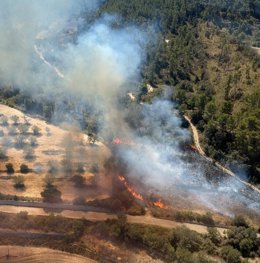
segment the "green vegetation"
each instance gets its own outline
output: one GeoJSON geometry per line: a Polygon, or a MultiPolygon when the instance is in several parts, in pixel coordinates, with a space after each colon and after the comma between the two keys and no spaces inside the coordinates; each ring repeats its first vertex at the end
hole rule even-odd
{"type": "Polygon", "coordinates": [[[206,212],[205,214],[201,214],[191,211],[174,211],[163,209],[157,208],[153,208],[152,211],[153,216],[156,217],[171,220],[179,222],[183,222],[196,223],[203,224],[209,226],[214,226],[215,224],[215,222],[210,212],[206,212]]]}
{"type": "Polygon", "coordinates": [[[6,166],[6,170],[8,174],[13,174],[15,171],[12,163],[8,163],[4,166],[6,166]]]}
{"type": "Polygon", "coordinates": [[[84,187],[86,182],[86,178],[84,176],[80,175],[74,175],[71,179],[71,180],[74,184],[74,186],[79,188],[84,187]]]}
{"type": "Polygon", "coordinates": [[[243,262],[241,255],[248,258],[249,254],[244,253],[250,249],[251,257],[256,257],[258,252],[252,252],[256,250],[259,240],[254,233],[258,232],[252,228],[244,228],[242,231],[241,227],[235,227],[228,231],[227,238],[221,237],[216,228],[209,228],[208,233],[203,235],[196,232],[185,227],[177,227],[169,231],[169,230],[160,227],[134,224],[128,224],[125,215],[120,215],[117,220],[107,220],[107,222],[101,222],[96,224],[91,231],[94,233],[99,233],[107,236],[136,246],[140,246],[147,250],[153,257],[159,258],[167,262],[189,263],[198,262],[215,262],[217,256],[217,262],[223,262],[219,257],[230,263],[238,263],[243,262]],[[244,240],[245,235],[249,236],[248,240],[244,240]]]}
{"type": "Polygon", "coordinates": [[[61,193],[51,182],[47,182],[46,184],[43,192],[41,192],[41,195],[43,199],[43,202],[53,203],[57,203],[62,201],[61,197],[61,193]]]}
{"type": "Polygon", "coordinates": [[[193,1],[177,0],[119,1],[109,0],[101,8],[100,15],[105,12],[120,14],[122,18],[120,24],[133,22],[146,29],[155,24],[159,32],[156,33],[157,41],[149,41],[147,60],[142,72],[143,80],[141,100],[146,101],[157,95],[157,91],[148,94],[145,88],[146,83],[151,83],[159,92],[164,84],[173,87],[174,93],[173,99],[178,102],[179,111],[191,115],[193,122],[202,133],[204,147],[207,154],[221,162],[228,163],[230,167],[236,169],[240,164],[245,163],[245,170],[249,172],[251,181],[259,184],[260,152],[259,144],[260,124],[260,115],[259,108],[260,94],[259,90],[260,82],[260,59],[249,45],[259,45],[260,41],[259,34],[258,11],[259,1],[245,1],[241,0],[229,1],[224,0],[220,1],[199,0],[193,1]]]}
{"type": "Polygon", "coordinates": [[[29,167],[25,164],[21,164],[20,167],[20,172],[25,174],[29,172],[30,172],[30,171],[29,167]]]}
{"type": "Polygon", "coordinates": [[[25,186],[24,181],[25,181],[23,176],[19,175],[21,176],[15,176],[14,179],[14,187],[18,189],[23,189],[25,186]]]}

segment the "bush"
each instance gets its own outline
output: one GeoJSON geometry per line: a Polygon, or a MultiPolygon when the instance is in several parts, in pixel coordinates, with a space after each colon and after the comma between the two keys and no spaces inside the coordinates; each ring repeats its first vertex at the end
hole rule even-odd
{"type": "Polygon", "coordinates": [[[241,263],[240,255],[239,251],[235,249],[230,246],[224,246],[221,250],[221,256],[225,259],[226,263],[241,263]]]}
{"type": "Polygon", "coordinates": [[[245,228],[249,227],[249,226],[244,217],[242,216],[235,216],[232,222],[232,226],[233,225],[237,227],[241,227],[239,226],[243,227],[247,227],[245,228]]]}
{"type": "Polygon", "coordinates": [[[35,137],[31,136],[29,139],[29,143],[31,147],[36,147],[37,145],[37,139],[35,137]]]}
{"type": "Polygon", "coordinates": [[[49,183],[45,186],[45,188],[43,192],[41,192],[42,199],[43,197],[43,202],[53,203],[57,203],[62,201],[61,196],[61,192],[53,185],[49,183]]]}
{"type": "Polygon", "coordinates": [[[6,150],[2,148],[1,150],[0,148],[0,160],[4,160],[8,158],[7,157],[6,150]]]}
{"type": "Polygon", "coordinates": [[[143,215],[145,214],[145,210],[143,206],[135,204],[136,205],[131,206],[127,211],[127,214],[132,215],[143,215]]]}
{"type": "Polygon", "coordinates": [[[208,227],[208,232],[207,237],[216,245],[220,245],[222,239],[220,234],[216,228],[214,228],[210,227],[209,229],[208,227]]]}
{"type": "Polygon", "coordinates": [[[81,175],[75,175],[71,178],[71,182],[72,181],[74,182],[74,186],[77,187],[84,187],[85,185],[86,180],[85,177],[84,177],[81,175]]]}
{"type": "Polygon", "coordinates": [[[172,235],[171,242],[172,246],[176,248],[178,247],[182,248],[187,249],[191,252],[196,252],[201,250],[203,242],[201,235],[196,232],[185,227],[178,227],[172,230],[172,235]]]}
{"type": "Polygon", "coordinates": [[[27,133],[29,129],[28,125],[24,124],[20,124],[18,127],[19,132],[24,135],[27,134],[27,133]]]}
{"type": "Polygon", "coordinates": [[[18,125],[19,119],[19,117],[15,115],[13,115],[12,117],[11,115],[11,120],[12,120],[14,125],[18,125]]]}
{"type": "Polygon", "coordinates": [[[22,176],[15,176],[14,179],[14,186],[15,188],[19,188],[20,189],[25,187],[24,182],[24,177],[22,176]]]}
{"type": "Polygon", "coordinates": [[[6,169],[8,174],[12,174],[16,171],[14,171],[13,164],[12,163],[8,163],[4,166],[6,166],[6,169]]]}
{"type": "Polygon", "coordinates": [[[34,149],[28,146],[28,148],[27,146],[24,150],[24,158],[27,160],[31,160],[35,158],[35,154],[34,149]]]}
{"type": "Polygon", "coordinates": [[[20,167],[20,172],[24,174],[28,173],[30,171],[29,167],[25,164],[22,164],[20,167]]]}
{"type": "Polygon", "coordinates": [[[39,136],[40,134],[41,129],[37,126],[35,124],[32,128],[33,133],[35,136],[39,136]]]}
{"type": "Polygon", "coordinates": [[[8,118],[6,116],[2,115],[0,119],[2,126],[8,126],[8,118]]]}
{"type": "Polygon", "coordinates": [[[74,205],[86,205],[86,201],[84,197],[78,197],[74,199],[73,202],[74,205]]]}

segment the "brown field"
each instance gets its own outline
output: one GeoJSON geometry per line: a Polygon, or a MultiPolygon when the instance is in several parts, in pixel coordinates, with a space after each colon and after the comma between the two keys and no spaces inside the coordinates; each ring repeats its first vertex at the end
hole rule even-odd
{"type": "Polygon", "coordinates": [[[91,145],[88,141],[88,136],[82,133],[76,128],[65,125],[63,128],[52,125],[43,120],[30,117],[17,110],[4,105],[0,105],[0,114],[8,117],[8,126],[0,125],[0,130],[4,131],[4,136],[0,138],[0,147],[5,148],[7,154],[8,160],[0,160],[0,193],[20,196],[32,198],[40,198],[44,185],[44,181],[50,167],[50,162],[55,163],[55,167],[59,169],[55,176],[54,183],[62,193],[62,199],[66,201],[71,201],[77,197],[82,196],[89,200],[108,197],[110,193],[106,188],[109,183],[108,179],[104,176],[102,164],[105,159],[110,155],[109,151],[106,146],[98,141],[91,145]],[[99,181],[103,183],[97,192],[94,188],[76,188],[73,183],[69,179],[70,176],[75,174],[79,163],[84,166],[85,172],[82,174],[88,183],[95,175],[90,171],[93,164],[99,167],[99,181]],[[28,132],[24,135],[27,144],[32,136],[36,139],[37,145],[33,147],[35,158],[26,160],[23,149],[20,149],[15,146],[15,142],[20,134],[18,130],[18,126],[26,123],[28,123],[29,128],[28,132]],[[13,176],[21,175],[20,168],[20,164],[26,164],[33,171],[23,175],[25,179],[25,189],[19,191],[13,187],[13,176]],[[10,162],[14,165],[15,175],[7,176],[5,165],[10,162]],[[70,164],[72,171],[68,176],[63,169],[63,160],[70,160],[70,164]],[[32,130],[33,125],[40,128],[40,136],[34,136],[32,130]],[[18,125],[15,125],[10,118],[15,115],[19,117],[18,125]],[[9,130],[14,127],[17,131],[17,135],[9,135],[9,130]]]}
{"type": "Polygon", "coordinates": [[[8,262],[13,263],[54,263],[94,263],[97,261],[88,258],[77,255],[50,249],[46,248],[27,247],[15,246],[0,246],[0,263],[4,263],[8,262]],[[9,257],[7,257],[8,253],[9,249],[9,257]]]}

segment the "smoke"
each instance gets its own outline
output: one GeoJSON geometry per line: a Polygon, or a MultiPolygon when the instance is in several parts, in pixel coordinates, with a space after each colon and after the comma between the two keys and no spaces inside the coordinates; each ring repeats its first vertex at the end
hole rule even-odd
{"type": "Polygon", "coordinates": [[[181,120],[178,113],[175,109],[175,105],[169,100],[163,99],[156,99],[150,104],[144,104],[138,117],[138,124],[135,124],[135,129],[132,133],[136,143],[135,147],[120,147],[118,153],[118,157],[125,165],[129,176],[142,182],[147,188],[159,193],[167,200],[175,206],[182,198],[186,204],[190,202],[190,208],[195,204],[198,208],[202,204],[209,209],[226,215],[231,216],[242,211],[246,213],[260,213],[260,207],[259,205],[260,197],[258,193],[253,191],[234,178],[225,175],[216,167],[211,163],[200,157],[196,154],[187,153],[180,147],[190,141],[190,134],[187,129],[181,128],[181,120]]]}
{"type": "Polygon", "coordinates": [[[188,130],[181,127],[181,120],[176,111],[172,102],[166,99],[159,99],[150,104],[138,105],[134,104],[135,112],[131,110],[131,104],[128,109],[120,103],[120,99],[126,96],[127,92],[137,90],[140,77],[140,67],[144,59],[144,47],[150,40],[145,33],[136,27],[132,26],[117,29],[113,24],[117,17],[105,16],[86,27],[86,16],[91,12],[95,12],[102,1],[88,0],[84,1],[64,0],[19,0],[15,1],[1,0],[0,5],[0,35],[1,39],[0,50],[0,79],[29,92],[36,98],[40,98],[39,94],[55,100],[59,106],[55,116],[70,115],[70,112],[62,102],[63,98],[73,98],[77,108],[86,104],[92,106],[99,112],[100,134],[103,138],[109,138],[111,134],[123,136],[134,139],[137,147],[119,147],[117,153],[119,157],[126,165],[129,177],[137,178],[149,187],[158,190],[164,195],[170,197],[176,190],[176,197],[180,192],[191,199],[196,199],[212,209],[229,214],[234,203],[242,204],[259,212],[259,197],[254,194],[243,194],[248,190],[238,182],[232,179],[223,179],[221,183],[213,184],[208,180],[207,173],[212,173],[214,169],[210,163],[210,168],[195,155],[190,158],[181,149],[181,145],[191,139],[188,130]]]}

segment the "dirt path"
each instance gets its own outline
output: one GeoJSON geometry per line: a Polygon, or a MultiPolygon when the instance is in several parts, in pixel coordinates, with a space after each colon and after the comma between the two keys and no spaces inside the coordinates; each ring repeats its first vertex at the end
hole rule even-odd
{"type": "Polygon", "coordinates": [[[259,193],[260,193],[260,189],[249,183],[240,179],[237,175],[230,170],[225,167],[218,162],[207,156],[206,155],[202,148],[200,144],[198,131],[196,127],[193,124],[191,120],[188,116],[184,115],[184,117],[188,122],[190,126],[192,131],[193,137],[194,142],[199,154],[212,163],[213,163],[221,170],[225,173],[233,177],[240,182],[245,185],[249,187],[255,191],[259,193]]]}
{"type": "MultiPolygon", "coordinates": [[[[132,216],[128,215],[127,218],[129,223],[143,224],[148,225],[153,225],[162,227],[167,228],[173,228],[179,226],[185,226],[190,229],[202,234],[207,233],[207,227],[202,225],[186,223],[181,223],[173,221],[163,219],[155,218],[149,215],[141,216],[132,216]]],[[[75,211],[65,210],[60,213],[55,213],[65,217],[77,219],[84,218],[91,221],[104,221],[108,219],[116,219],[117,215],[116,214],[97,212],[75,211]]],[[[36,215],[47,216],[50,214],[42,208],[29,207],[25,207],[11,206],[6,205],[4,206],[0,206],[0,211],[10,213],[18,213],[22,211],[27,211],[29,215],[36,215]]],[[[223,235],[225,228],[218,228],[218,231],[223,235]]]]}
{"type": "Polygon", "coordinates": [[[0,246],[0,263],[49,263],[47,262],[54,263],[97,263],[94,260],[74,254],[72,254],[56,250],[45,248],[30,247],[14,246],[0,246]],[[9,251],[9,258],[7,256],[9,251]]]}

